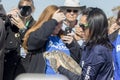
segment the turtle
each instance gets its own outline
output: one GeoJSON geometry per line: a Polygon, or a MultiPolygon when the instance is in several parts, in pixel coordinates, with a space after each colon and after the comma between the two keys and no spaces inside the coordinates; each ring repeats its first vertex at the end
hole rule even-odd
{"type": "Polygon", "coordinates": [[[51,66],[56,73],[58,72],[57,67],[57,63],[56,59],[58,59],[61,65],[61,66],[70,71],[78,75],[81,75],[82,69],[78,63],[71,57],[67,55],[63,52],[58,50],[55,50],[50,52],[45,52],[43,53],[44,59],[45,57],[48,61],[49,60],[51,66]]]}

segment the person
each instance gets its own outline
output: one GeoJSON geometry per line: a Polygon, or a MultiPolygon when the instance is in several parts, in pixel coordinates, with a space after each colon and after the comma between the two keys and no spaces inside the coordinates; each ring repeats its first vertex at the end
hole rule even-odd
{"type": "MultiPolygon", "coordinates": [[[[116,21],[113,25],[112,23],[112,27],[114,27],[114,30],[109,34],[109,38],[112,43],[114,46],[112,54],[113,56],[115,69],[114,72],[114,80],[119,80],[120,78],[120,71],[119,73],[120,69],[119,66],[120,68],[120,59],[119,58],[120,54],[119,56],[120,50],[120,46],[119,48],[120,42],[119,43],[120,37],[120,11],[119,9],[116,21]]],[[[110,33],[111,29],[111,28],[109,28],[108,30],[110,33]]]]}
{"type": "Polygon", "coordinates": [[[113,42],[112,42],[114,46],[113,52],[112,55],[113,53],[114,64],[115,68],[114,73],[114,80],[119,80],[120,78],[120,71],[119,73],[120,69],[119,66],[120,68],[120,58],[119,60],[120,54],[119,56],[120,52],[120,30],[119,28],[116,32],[116,34],[117,32],[116,37],[113,42]]]}
{"type": "MultiPolygon", "coordinates": [[[[69,49],[67,49],[67,48],[61,39],[60,40],[59,31],[60,31],[62,26],[62,22],[65,18],[65,16],[63,12],[59,9],[60,8],[54,5],[49,5],[42,13],[35,25],[28,31],[27,32],[24,37],[24,44],[23,42],[24,48],[28,50],[28,53],[25,59],[25,61],[27,62],[23,63],[28,65],[25,65],[27,73],[37,73],[52,74],[56,74],[52,69],[50,66],[48,61],[43,57],[43,53],[46,51],[50,52],[54,50],[58,50],[66,52],[67,55],[70,55],[69,49]]],[[[68,36],[69,40],[66,41],[66,43],[71,43],[71,42],[73,38],[72,36],[68,36]]]]}
{"type": "Polygon", "coordinates": [[[108,30],[108,34],[109,34],[113,33],[116,29],[117,28],[116,25],[116,18],[112,16],[108,18],[108,27],[109,25],[108,30]]]}
{"type": "Polygon", "coordinates": [[[57,61],[57,65],[59,73],[64,75],[68,77],[69,79],[70,80],[113,80],[113,66],[112,53],[112,49],[113,47],[108,37],[108,22],[105,13],[99,8],[89,7],[91,8],[88,8],[82,13],[86,15],[86,19],[84,23],[83,22],[84,28],[84,38],[86,43],[85,44],[83,48],[81,56],[80,65],[82,68],[82,74],[80,75],[75,74],[66,69],[62,67],[59,61],[57,61]],[[86,25],[88,26],[85,26],[86,25]]]}
{"type": "Polygon", "coordinates": [[[62,29],[64,33],[66,27],[67,28],[68,27],[72,29],[71,32],[72,33],[74,34],[74,38],[77,40],[80,45],[81,45],[83,41],[81,40],[82,36],[80,31],[77,30],[82,30],[78,28],[80,28],[78,24],[79,24],[79,21],[77,19],[82,10],[86,8],[86,6],[80,6],[80,4],[79,0],[65,0],[64,5],[65,6],[60,6],[62,10],[63,10],[66,17],[67,18],[63,21],[63,25],[62,29]]]}
{"type": "Polygon", "coordinates": [[[24,53],[22,46],[22,39],[26,31],[31,28],[31,27],[35,22],[35,21],[32,16],[32,12],[33,13],[35,9],[34,4],[32,0],[20,0],[18,4],[18,7],[10,11],[7,15],[7,16],[9,19],[9,21],[6,21],[6,30],[7,34],[6,39],[5,54],[4,67],[4,77],[3,77],[4,79],[2,80],[14,80],[15,77],[21,73],[24,72],[24,69],[20,63],[21,60],[23,55],[21,57],[21,53],[24,53]]]}
{"type": "Polygon", "coordinates": [[[5,29],[5,25],[4,20],[5,22],[4,18],[6,15],[6,13],[2,4],[0,4],[0,80],[3,80],[3,76],[4,62],[4,55],[5,41],[6,33],[5,29]]]}

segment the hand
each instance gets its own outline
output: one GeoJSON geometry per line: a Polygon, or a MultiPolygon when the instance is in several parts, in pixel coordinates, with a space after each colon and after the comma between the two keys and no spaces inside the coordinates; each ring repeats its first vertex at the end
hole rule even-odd
{"type": "Polygon", "coordinates": [[[25,27],[24,23],[20,17],[19,16],[19,10],[16,8],[12,10],[6,15],[10,16],[10,20],[12,24],[16,25],[19,29],[23,29],[25,27]]]}
{"type": "Polygon", "coordinates": [[[58,12],[61,10],[59,9],[53,14],[52,19],[54,19],[58,21],[56,22],[60,22],[64,20],[65,18],[65,16],[63,12],[58,12]]]}
{"type": "Polygon", "coordinates": [[[108,34],[111,34],[115,31],[120,27],[119,25],[116,24],[118,23],[115,23],[111,25],[108,30],[108,34]]]}
{"type": "Polygon", "coordinates": [[[9,12],[8,11],[7,15],[15,15],[19,13],[19,9],[15,8],[13,9],[9,12]]]}
{"type": "Polygon", "coordinates": [[[74,37],[77,41],[83,39],[84,35],[84,31],[83,30],[80,26],[76,25],[75,28],[75,32],[74,37]]]}
{"type": "Polygon", "coordinates": [[[16,25],[19,29],[23,29],[25,26],[24,22],[22,20],[19,16],[12,16],[10,20],[11,20],[12,24],[16,25]]]}
{"type": "Polygon", "coordinates": [[[68,44],[72,43],[73,39],[74,41],[73,35],[74,34],[70,33],[68,34],[66,35],[68,36],[63,36],[60,38],[64,41],[63,42],[68,44]]]}

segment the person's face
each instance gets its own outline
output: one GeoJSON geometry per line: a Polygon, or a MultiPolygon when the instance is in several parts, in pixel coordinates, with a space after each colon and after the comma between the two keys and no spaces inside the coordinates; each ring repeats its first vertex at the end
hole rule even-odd
{"type": "Polygon", "coordinates": [[[57,27],[56,25],[54,32],[53,30],[53,35],[57,35],[61,29],[62,25],[62,22],[60,22],[61,23],[58,23],[57,27]]]}
{"type": "Polygon", "coordinates": [[[111,25],[108,29],[108,34],[111,34],[119,28],[120,28],[119,24],[118,26],[117,23],[115,23],[111,25]]]}
{"type": "Polygon", "coordinates": [[[82,15],[80,19],[80,20],[79,24],[80,22],[79,26],[83,29],[84,35],[83,37],[86,41],[88,39],[89,35],[89,29],[87,28],[88,26],[86,18],[87,20],[87,16],[86,15],[82,15]]]}
{"type": "Polygon", "coordinates": [[[21,15],[23,17],[27,17],[31,15],[32,11],[33,11],[31,6],[32,6],[31,2],[24,1],[23,3],[19,5],[20,16],[21,15]]]}
{"type": "Polygon", "coordinates": [[[67,8],[65,11],[65,15],[67,20],[70,21],[75,21],[77,19],[79,10],[72,8],[74,9],[70,8],[67,8]]]}

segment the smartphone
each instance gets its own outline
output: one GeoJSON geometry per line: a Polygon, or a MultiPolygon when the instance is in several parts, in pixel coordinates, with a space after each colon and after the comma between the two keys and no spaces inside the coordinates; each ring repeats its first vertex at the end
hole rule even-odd
{"type": "Polygon", "coordinates": [[[72,29],[73,28],[67,27],[65,29],[65,35],[68,35],[66,34],[71,33],[72,29]]]}

